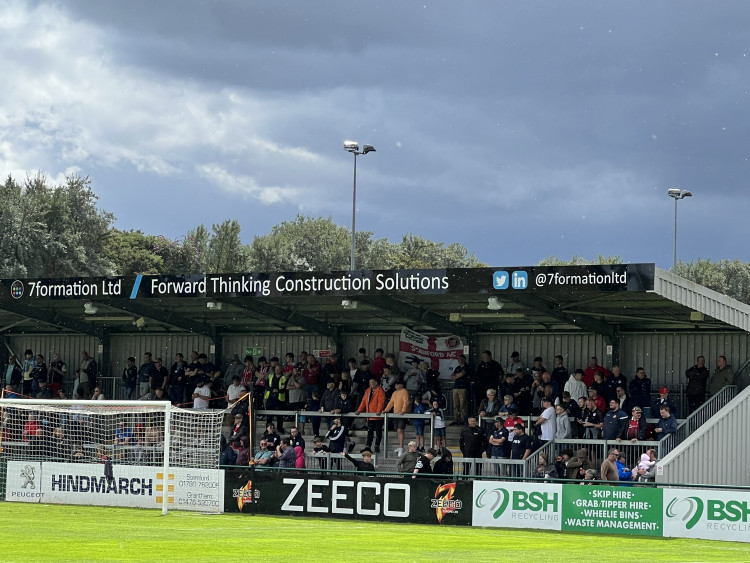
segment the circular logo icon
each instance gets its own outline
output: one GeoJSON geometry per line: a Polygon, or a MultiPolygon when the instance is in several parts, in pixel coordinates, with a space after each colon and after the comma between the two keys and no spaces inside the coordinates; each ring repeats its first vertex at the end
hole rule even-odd
{"type": "Polygon", "coordinates": [[[24,293],[24,287],[22,281],[16,280],[11,284],[10,293],[13,298],[18,299],[22,297],[24,293]]]}

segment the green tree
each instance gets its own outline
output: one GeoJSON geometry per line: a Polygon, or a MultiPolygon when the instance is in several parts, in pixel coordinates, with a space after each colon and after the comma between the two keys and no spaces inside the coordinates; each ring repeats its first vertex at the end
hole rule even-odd
{"type": "Polygon", "coordinates": [[[157,242],[160,237],[145,234],[138,230],[134,231],[122,231],[113,228],[107,237],[106,246],[106,255],[114,266],[114,273],[118,275],[151,274],[158,274],[163,272],[164,266],[164,258],[155,252],[157,242]]]}
{"type": "Polygon", "coordinates": [[[248,250],[248,265],[251,270],[262,271],[327,271],[349,269],[350,232],[344,227],[334,224],[331,218],[312,218],[298,215],[294,220],[274,226],[268,235],[255,236],[248,250]]]}
{"type": "Polygon", "coordinates": [[[473,254],[469,255],[468,250],[458,243],[452,243],[447,246],[443,243],[434,242],[412,234],[403,235],[401,243],[397,246],[394,258],[390,267],[402,269],[411,268],[456,268],[477,267],[485,265],[478,261],[473,254]]]}
{"type": "Polygon", "coordinates": [[[105,275],[112,272],[113,266],[106,256],[105,243],[114,215],[97,208],[97,197],[92,190],[89,178],[72,175],[67,177],[65,184],[58,186],[50,185],[44,175],[39,173],[18,184],[10,175],[0,189],[0,196],[4,203],[0,216],[4,228],[0,234],[0,275],[7,277],[52,277],[105,275]]]}
{"type": "Polygon", "coordinates": [[[48,240],[42,251],[43,268],[41,275],[49,277],[63,277],[79,275],[98,276],[112,274],[113,264],[107,256],[106,243],[114,215],[97,208],[98,198],[92,190],[90,178],[72,175],[66,177],[66,184],[39,190],[38,199],[49,203],[43,206],[48,232],[48,240]]]}
{"type": "Polygon", "coordinates": [[[726,259],[713,262],[709,259],[698,258],[695,262],[688,263],[680,261],[674,269],[674,273],[694,282],[709,288],[745,303],[750,303],[750,263],[726,259]]]}
{"type": "Polygon", "coordinates": [[[247,268],[247,253],[240,239],[240,224],[235,220],[227,220],[220,224],[212,226],[212,234],[208,244],[207,273],[225,273],[242,272],[247,268]]]}
{"type": "Polygon", "coordinates": [[[619,256],[604,256],[599,253],[597,260],[589,260],[575,254],[570,260],[565,260],[552,256],[539,261],[539,266],[553,266],[576,265],[593,265],[595,264],[604,265],[623,264],[623,259],[619,256]]]}

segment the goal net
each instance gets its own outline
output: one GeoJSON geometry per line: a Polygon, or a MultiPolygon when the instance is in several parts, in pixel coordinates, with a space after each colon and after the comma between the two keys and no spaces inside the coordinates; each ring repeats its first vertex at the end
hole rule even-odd
{"type": "Polygon", "coordinates": [[[0,497],[7,501],[161,508],[164,514],[170,509],[218,512],[223,511],[223,476],[219,466],[223,411],[176,408],[168,402],[120,401],[74,401],[17,399],[0,399],[0,497]]]}

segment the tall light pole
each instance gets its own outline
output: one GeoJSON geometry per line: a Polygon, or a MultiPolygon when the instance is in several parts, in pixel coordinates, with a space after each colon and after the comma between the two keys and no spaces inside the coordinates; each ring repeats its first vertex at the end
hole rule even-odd
{"type": "Polygon", "coordinates": [[[352,220],[351,239],[351,252],[350,269],[352,272],[355,268],[355,255],[356,211],[356,188],[357,156],[369,153],[370,152],[375,152],[375,148],[371,145],[363,144],[361,152],[358,143],[355,141],[344,141],[344,150],[353,154],[354,158],[353,194],[352,220]]]}
{"type": "Polygon", "coordinates": [[[668,195],[675,199],[674,224],[674,249],[673,270],[676,270],[677,260],[677,201],[683,199],[687,197],[692,197],[692,193],[689,191],[676,188],[672,188],[668,190],[668,195]]]}

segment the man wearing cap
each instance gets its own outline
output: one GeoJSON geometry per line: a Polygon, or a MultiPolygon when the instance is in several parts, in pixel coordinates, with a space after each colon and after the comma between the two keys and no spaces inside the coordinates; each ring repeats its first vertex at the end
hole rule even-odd
{"type": "Polygon", "coordinates": [[[602,463],[600,471],[600,478],[604,481],[619,481],[619,474],[616,463],[618,453],[616,449],[613,448],[608,451],[607,458],[602,463]]]}
{"type": "MultiPolygon", "coordinates": [[[[382,412],[384,413],[393,411],[396,414],[402,415],[412,412],[411,404],[412,404],[411,396],[408,390],[404,386],[402,379],[397,379],[395,383],[395,390],[392,395],[390,400],[382,412]]],[[[396,420],[396,426],[399,443],[399,449],[397,450],[400,456],[403,451],[405,435],[405,430],[407,418],[400,418],[396,420]]]]}
{"type": "Polygon", "coordinates": [[[556,413],[553,404],[553,399],[549,396],[544,396],[542,399],[542,405],[543,411],[534,424],[541,432],[540,440],[544,443],[546,443],[553,439],[557,428],[556,417],[556,413]]]}
{"type": "Polygon", "coordinates": [[[672,415],[676,418],[678,418],[678,413],[676,404],[669,398],[669,391],[667,387],[661,387],[659,390],[659,399],[653,403],[651,412],[655,414],[656,413],[660,412],[661,406],[664,405],[668,406],[672,415]]]}
{"type": "Polygon", "coordinates": [[[518,351],[513,351],[510,358],[510,362],[507,367],[506,373],[511,374],[515,374],[519,369],[524,371],[526,371],[526,367],[525,363],[520,360],[520,355],[518,351]]]}
{"type": "Polygon", "coordinates": [[[646,433],[648,425],[640,407],[634,406],[632,409],[631,415],[627,422],[625,433],[623,438],[632,442],[643,441],[646,437],[646,433]]]}
{"type": "Polygon", "coordinates": [[[234,423],[231,434],[227,440],[227,445],[222,453],[221,460],[221,465],[231,465],[235,464],[238,453],[241,449],[241,439],[248,436],[248,429],[243,420],[243,415],[238,414],[234,416],[234,423]]]}
{"type": "MultiPolygon", "coordinates": [[[[510,436],[509,431],[505,426],[505,419],[501,416],[497,416],[494,421],[494,428],[489,438],[490,450],[490,455],[491,459],[508,459],[510,455],[510,436]]],[[[501,476],[506,475],[505,466],[499,463],[496,467],[496,475],[501,476]]]]}
{"type": "MultiPolygon", "coordinates": [[[[532,449],[532,438],[525,433],[525,426],[520,423],[516,423],[514,429],[515,430],[511,444],[511,459],[516,460],[525,460],[531,453],[532,449]]],[[[518,465],[514,465],[510,468],[513,476],[521,476],[522,467],[518,465]]]]}
{"type": "Polygon", "coordinates": [[[586,449],[580,449],[575,452],[575,456],[568,461],[566,468],[566,478],[571,479],[578,479],[583,477],[588,469],[592,468],[586,449]]]}
{"type": "Polygon", "coordinates": [[[413,470],[414,477],[420,474],[427,474],[432,473],[432,467],[431,463],[433,459],[437,456],[436,450],[430,447],[417,461],[413,470]]]}
{"type": "Polygon", "coordinates": [[[628,416],[624,411],[620,409],[619,403],[616,399],[612,399],[609,403],[610,409],[605,413],[603,422],[602,433],[603,440],[619,440],[625,435],[628,422],[628,416]]]}
{"type": "Polygon", "coordinates": [[[353,399],[350,395],[347,389],[343,388],[338,392],[338,395],[335,399],[334,403],[334,407],[332,411],[333,414],[344,414],[349,413],[353,411],[355,407],[353,399]]]}

